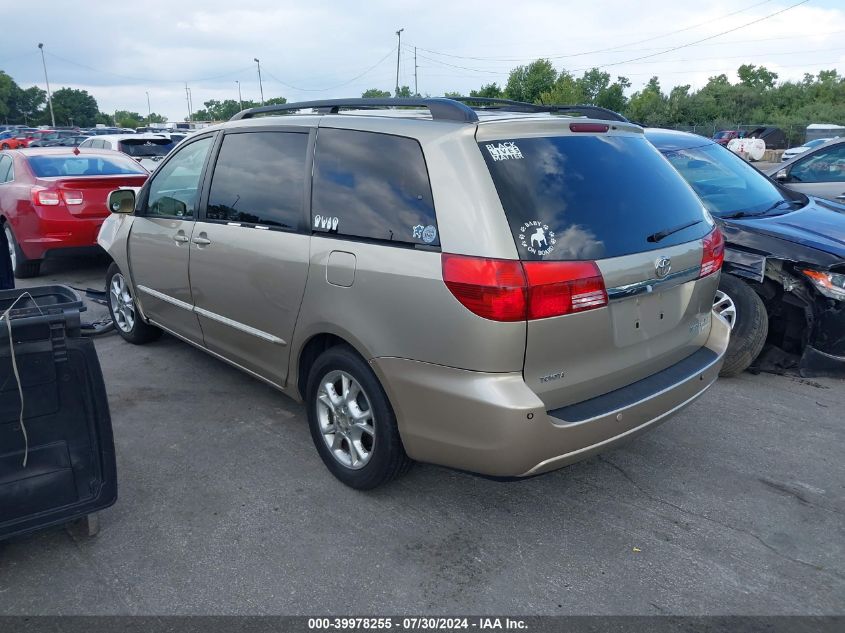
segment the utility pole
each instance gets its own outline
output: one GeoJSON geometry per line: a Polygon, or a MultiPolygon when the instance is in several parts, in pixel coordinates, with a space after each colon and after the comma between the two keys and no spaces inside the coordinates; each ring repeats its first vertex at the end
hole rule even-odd
{"type": "Polygon", "coordinates": [[[415,90],[414,88],[415,96],[419,96],[418,85],[418,76],[417,53],[417,48],[415,45],[414,50],[414,82],[415,90]]]}
{"type": "Polygon", "coordinates": [[[150,92],[146,91],[146,95],[148,104],[148,128],[151,124],[151,110],[149,93],[150,92]]]}
{"type": "Polygon", "coordinates": [[[404,30],[404,28],[401,28],[395,32],[398,38],[397,55],[396,80],[395,92],[395,96],[398,97],[399,95],[399,72],[400,66],[401,44],[401,34],[404,30]]]}
{"type": "Polygon", "coordinates": [[[188,113],[189,115],[187,120],[192,122],[192,115],[189,90],[187,83],[185,84],[186,96],[186,100],[188,107],[188,113]]]}
{"type": "Polygon", "coordinates": [[[263,106],[264,104],[263,87],[260,68],[260,62],[258,58],[253,58],[257,65],[260,91],[260,95],[261,105],[263,106]]]}
{"type": "Polygon", "coordinates": [[[189,106],[191,113],[193,113],[192,94],[192,90],[188,87],[188,92],[189,106]]]}
{"type": "Polygon", "coordinates": [[[235,80],[236,83],[238,87],[238,93],[240,109],[243,110],[243,105],[241,93],[241,89],[240,82],[239,80],[235,80]]]}
{"type": "Polygon", "coordinates": [[[55,120],[53,109],[51,93],[47,72],[46,65],[43,48],[43,43],[38,43],[38,47],[41,51],[42,61],[44,72],[47,91],[48,102],[51,116],[52,127],[55,128],[56,125],[55,120]]]}

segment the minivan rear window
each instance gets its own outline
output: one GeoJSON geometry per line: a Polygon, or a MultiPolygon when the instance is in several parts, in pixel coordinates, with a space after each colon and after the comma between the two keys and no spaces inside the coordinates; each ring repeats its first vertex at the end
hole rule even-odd
{"type": "Polygon", "coordinates": [[[712,221],[693,191],[652,145],[641,136],[585,135],[504,139],[479,143],[504,209],[521,259],[564,260],[594,260],[653,250],[702,238],[712,229],[712,221]],[[656,241],[653,236],[661,232],[672,233],[656,241]]]}

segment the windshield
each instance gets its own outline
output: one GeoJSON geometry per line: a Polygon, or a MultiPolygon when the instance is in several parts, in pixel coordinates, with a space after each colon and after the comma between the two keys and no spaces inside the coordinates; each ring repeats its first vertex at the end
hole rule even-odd
{"type": "Polygon", "coordinates": [[[133,160],[117,155],[102,156],[81,154],[72,156],[29,156],[29,163],[36,177],[88,176],[132,175],[147,174],[146,170],[133,160]]]}
{"type": "Polygon", "coordinates": [[[122,152],[134,157],[144,157],[165,156],[172,149],[173,143],[168,139],[163,138],[159,139],[136,139],[123,140],[119,142],[119,147],[122,152]]]}
{"type": "Polygon", "coordinates": [[[490,171],[522,259],[567,260],[603,259],[662,248],[702,238],[711,230],[710,220],[693,192],[643,136],[602,135],[519,138],[482,142],[479,146],[490,171]],[[665,232],[665,236],[655,239],[655,235],[665,232]]]}
{"type": "Polygon", "coordinates": [[[715,134],[713,138],[716,139],[721,139],[729,136],[731,132],[727,131],[720,131],[715,134]]]}
{"type": "MultiPolygon", "coordinates": [[[[742,212],[749,215],[774,211],[774,207],[780,202],[791,202],[774,183],[757,171],[736,154],[716,144],[706,142],[700,146],[662,151],[665,156],[697,193],[709,211],[717,216],[732,215],[742,212]]],[[[789,208],[782,208],[777,212],[786,212],[789,208]]]]}

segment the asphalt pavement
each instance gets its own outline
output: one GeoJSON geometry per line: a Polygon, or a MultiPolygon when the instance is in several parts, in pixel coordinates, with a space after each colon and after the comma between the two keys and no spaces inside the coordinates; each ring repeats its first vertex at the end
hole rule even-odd
{"type": "MultiPolygon", "coordinates": [[[[114,334],[96,340],[109,396],[116,441],[120,490],[118,504],[100,514],[101,534],[90,539],[74,529],[56,528],[0,543],[0,614],[594,614],[836,614],[845,606],[845,390],[841,381],[746,374],[719,382],[697,402],[666,424],[620,448],[551,474],[505,484],[429,465],[416,465],[405,478],[373,492],[357,492],[343,486],[326,471],[312,444],[302,407],[266,385],[169,336],[147,346],[131,346],[114,334]]],[[[102,288],[104,265],[88,260],[56,261],[28,285],[57,282],[102,288]]],[[[103,313],[103,307],[92,304],[86,319],[103,313]]]]}

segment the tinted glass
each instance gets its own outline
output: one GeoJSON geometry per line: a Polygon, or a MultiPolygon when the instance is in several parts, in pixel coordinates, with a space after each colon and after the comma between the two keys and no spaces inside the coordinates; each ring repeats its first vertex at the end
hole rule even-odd
{"type": "Polygon", "coordinates": [[[168,139],[163,138],[161,139],[137,139],[122,140],[118,142],[119,150],[131,156],[135,157],[166,156],[173,147],[173,143],[168,139]]]}
{"type": "Polygon", "coordinates": [[[845,142],[832,147],[821,150],[806,159],[795,164],[789,172],[789,179],[794,182],[805,183],[845,182],[845,142]]]}
{"type": "Polygon", "coordinates": [[[207,137],[183,147],[165,164],[157,171],[150,185],[146,214],[152,216],[194,217],[201,174],[208,153],[212,143],[212,137],[207,137]]]}
{"type": "Polygon", "coordinates": [[[376,133],[321,128],[318,133],[312,199],[312,228],[317,231],[332,232],[344,235],[405,243],[440,245],[428,175],[421,148],[416,140],[376,133]]]}
{"type": "Polygon", "coordinates": [[[0,155],[0,183],[10,180],[12,162],[9,156],[0,155]]]}
{"type": "Polygon", "coordinates": [[[292,229],[302,228],[306,177],[306,163],[308,140],[308,134],[277,132],[252,132],[225,135],[213,174],[206,215],[206,219],[292,229]]]}
{"type": "Polygon", "coordinates": [[[36,176],[43,177],[75,176],[86,175],[99,176],[129,174],[137,175],[148,173],[137,163],[130,159],[119,156],[90,156],[82,154],[78,156],[28,156],[29,164],[36,176]]]}
{"type": "Polygon", "coordinates": [[[645,138],[629,136],[573,136],[506,139],[478,144],[494,180],[521,258],[555,260],[589,260],[620,256],[674,245],[701,238],[712,228],[700,202],[690,188],[645,138]],[[689,227],[671,234],[658,242],[648,240],[648,236],[693,223],[689,227]]]}
{"type": "MultiPolygon", "coordinates": [[[[729,215],[741,212],[753,214],[771,210],[780,201],[785,199],[779,188],[771,181],[757,171],[741,158],[726,148],[712,143],[706,143],[698,146],[662,151],[669,161],[692,187],[704,203],[708,210],[716,215],[729,215]]],[[[785,212],[781,208],[778,213],[785,212]]]]}

